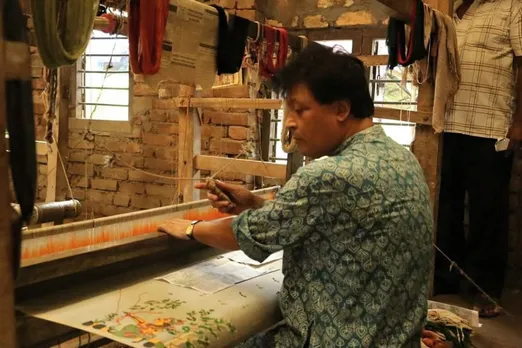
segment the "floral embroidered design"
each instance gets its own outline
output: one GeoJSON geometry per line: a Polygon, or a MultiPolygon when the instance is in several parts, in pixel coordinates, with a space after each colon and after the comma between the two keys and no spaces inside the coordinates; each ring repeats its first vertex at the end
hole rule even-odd
{"type": "Polygon", "coordinates": [[[88,326],[100,331],[104,331],[116,336],[127,339],[133,344],[140,343],[145,348],[166,348],[183,347],[187,348],[206,347],[210,345],[212,338],[218,338],[220,333],[228,332],[232,333],[237,330],[231,323],[221,318],[213,317],[213,309],[186,312],[183,318],[168,317],[163,315],[166,310],[174,310],[186,303],[185,301],[165,299],[161,301],[150,300],[142,303],[138,302],[127,310],[119,313],[109,313],[105,317],[82,323],[84,326],[88,326]]]}

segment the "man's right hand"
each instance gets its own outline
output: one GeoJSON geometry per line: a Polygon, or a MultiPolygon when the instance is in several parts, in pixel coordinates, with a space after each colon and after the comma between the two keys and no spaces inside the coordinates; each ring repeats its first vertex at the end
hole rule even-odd
{"type": "MultiPolygon", "coordinates": [[[[242,186],[223,183],[223,182],[216,180],[216,186],[225,194],[230,198],[233,203],[224,200],[220,200],[219,197],[209,192],[207,193],[207,197],[211,202],[212,206],[217,209],[222,213],[237,215],[248,209],[254,209],[262,207],[264,203],[264,199],[254,194],[250,191],[242,186]]],[[[208,189],[205,182],[195,184],[195,188],[203,190],[208,189]]]]}

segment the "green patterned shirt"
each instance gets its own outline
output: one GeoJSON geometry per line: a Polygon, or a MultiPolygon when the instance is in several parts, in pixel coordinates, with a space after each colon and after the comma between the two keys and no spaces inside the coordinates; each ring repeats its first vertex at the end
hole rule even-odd
{"type": "Polygon", "coordinates": [[[429,279],[432,263],[433,220],[429,192],[421,167],[412,153],[386,136],[381,126],[374,126],[349,138],[329,157],[314,161],[299,169],[281,190],[273,201],[267,201],[261,209],[245,211],[233,220],[233,229],[241,250],[254,260],[263,261],[272,253],[284,249],[283,264],[284,283],[278,297],[284,320],[273,328],[252,338],[240,346],[247,347],[419,347],[421,332],[427,313],[429,279]]]}

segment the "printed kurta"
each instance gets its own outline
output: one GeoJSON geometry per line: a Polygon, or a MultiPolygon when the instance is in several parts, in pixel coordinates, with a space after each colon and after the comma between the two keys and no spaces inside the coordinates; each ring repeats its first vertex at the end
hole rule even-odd
{"type": "Polygon", "coordinates": [[[240,347],[303,347],[309,340],[309,347],[419,347],[422,326],[426,320],[429,276],[432,266],[433,221],[428,188],[421,167],[412,153],[386,136],[381,126],[374,126],[346,140],[336,152],[327,158],[311,162],[294,174],[273,201],[267,201],[261,209],[245,211],[233,220],[233,230],[242,251],[255,260],[262,261],[274,252],[284,249],[283,266],[284,281],[279,295],[280,307],[285,319],[275,327],[244,342],[240,347]]]}

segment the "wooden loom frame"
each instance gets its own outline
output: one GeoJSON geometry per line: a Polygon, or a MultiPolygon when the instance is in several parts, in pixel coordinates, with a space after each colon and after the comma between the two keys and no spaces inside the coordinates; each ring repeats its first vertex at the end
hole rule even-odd
{"type": "MultiPolygon", "coordinates": [[[[425,172],[426,178],[429,184],[436,218],[442,144],[440,135],[435,135],[430,125],[433,102],[433,91],[430,85],[422,85],[419,92],[419,111],[411,113],[411,121],[417,123],[416,135],[413,147],[413,151],[419,160],[425,172]]],[[[6,180],[0,180],[0,271],[3,276],[0,286],[0,315],[4,318],[3,328],[0,332],[0,346],[15,346],[15,329],[13,291],[13,283],[10,276],[11,272],[11,240],[9,232],[11,218],[8,207],[8,189],[6,180]]],[[[189,131],[187,138],[192,141],[178,142],[189,144],[187,149],[178,164],[178,173],[181,175],[186,173],[192,176],[201,169],[213,170],[226,164],[230,159],[219,157],[199,155],[192,145],[198,137],[198,123],[194,113],[189,112],[190,118],[180,117],[180,135],[185,134],[184,130],[189,131]]],[[[217,107],[225,105],[230,108],[238,108],[279,109],[281,101],[241,99],[229,99],[225,102],[220,98],[191,98],[188,105],[188,98],[176,98],[178,107],[183,109],[201,107],[217,107]]],[[[380,7],[379,11],[383,11],[394,17],[407,19],[414,0],[377,0],[380,7]]],[[[263,165],[256,161],[240,160],[228,169],[242,173],[265,176],[266,172],[263,165]]],[[[2,32],[2,5],[0,11],[0,79],[4,82],[5,71],[12,71],[9,67],[4,64],[6,53],[2,32]]],[[[446,13],[451,13],[453,3],[448,0],[424,0],[427,4],[446,13]]],[[[7,177],[8,169],[5,142],[1,141],[0,146],[0,176],[7,177]]],[[[378,108],[375,117],[390,119],[397,119],[400,111],[395,109],[378,108]]],[[[275,164],[266,164],[271,174],[277,177],[286,176],[286,166],[275,164]]],[[[0,102],[0,133],[5,130],[5,103],[0,102]]],[[[386,63],[384,57],[375,56],[365,61],[367,65],[382,65],[386,63]]],[[[193,196],[192,185],[185,184],[182,189],[183,197],[192,200],[193,196]]],[[[38,155],[48,155],[47,143],[37,143],[37,149],[38,155]]],[[[4,83],[0,83],[0,101],[5,101],[4,83]]],[[[65,141],[64,137],[58,137],[58,148],[65,141]]],[[[59,117],[60,121],[67,122],[67,117],[59,117]]],[[[67,131],[69,127],[62,127],[63,131],[67,131]]],[[[4,2],[0,0],[0,6],[4,2]]],[[[54,175],[61,171],[57,170],[54,175]]],[[[60,115],[62,109],[60,105],[60,115]]]]}

